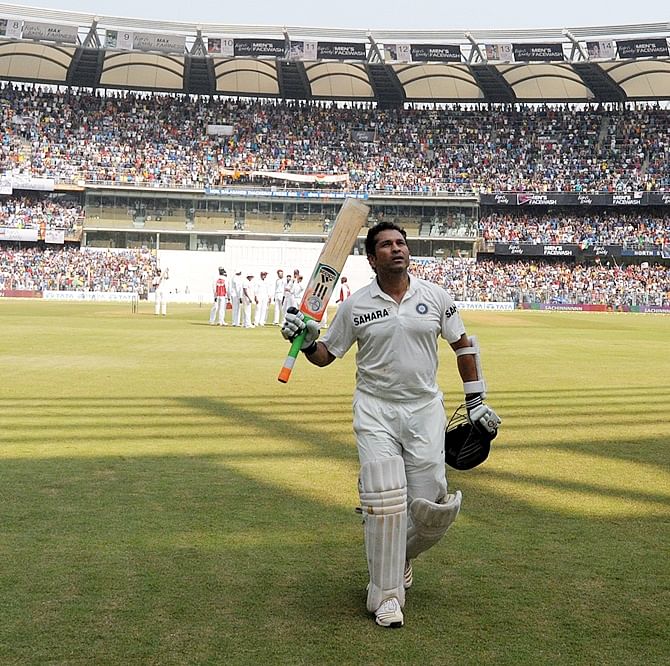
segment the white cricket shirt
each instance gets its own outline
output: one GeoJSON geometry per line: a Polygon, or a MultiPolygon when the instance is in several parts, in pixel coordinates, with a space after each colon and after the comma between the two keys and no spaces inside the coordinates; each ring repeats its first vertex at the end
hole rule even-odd
{"type": "Polygon", "coordinates": [[[357,389],[391,401],[434,397],[439,391],[436,380],[438,364],[438,338],[442,337],[450,343],[456,342],[466,331],[453,300],[442,287],[410,275],[409,289],[399,304],[381,290],[376,279],[356,292],[340,305],[336,316],[321,340],[335,357],[340,358],[357,342],[357,389]]]}

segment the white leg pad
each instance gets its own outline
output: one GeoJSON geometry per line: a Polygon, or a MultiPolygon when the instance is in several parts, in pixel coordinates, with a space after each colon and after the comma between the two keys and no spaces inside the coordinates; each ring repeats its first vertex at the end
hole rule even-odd
{"type": "Polygon", "coordinates": [[[462,492],[458,491],[454,494],[449,494],[438,504],[422,498],[418,498],[412,501],[409,510],[409,525],[407,533],[407,541],[406,556],[408,560],[414,559],[421,553],[427,550],[438,542],[444,535],[456,519],[460,510],[462,498],[462,492]]]}
{"type": "Polygon", "coordinates": [[[364,517],[365,544],[370,580],[368,589],[367,608],[370,612],[376,611],[385,599],[396,596],[402,608],[405,598],[405,592],[403,582],[407,533],[407,489],[403,459],[399,456],[390,457],[365,463],[361,466],[359,481],[359,491],[361,506],[364,517]]]}

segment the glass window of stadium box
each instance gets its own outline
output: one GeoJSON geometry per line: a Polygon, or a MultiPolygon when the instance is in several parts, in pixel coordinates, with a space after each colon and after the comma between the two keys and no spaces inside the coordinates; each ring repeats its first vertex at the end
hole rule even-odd
{"type": "Polygon", "coordinates": [[[198,234],[194,236],[195,240],[195,247],[189,248],[198,251],[208,251],[221,252],[225,251],[225,243],[226,237],[222,235],[208,234],[198,234]]]}
{"type": "Polygon", "coordinates": [[[140,248],[145,247],[149,249],[156,249],[158,233],[103,230],[86,230],[82,241],[82,245],[92,247],[115,248],[121,249],[128,248],[140,248]]]}
{"type": "Polygon", "coordinates": [[[180,234],[160,233],[158,241],[158,249],[165,250],[186,250],[190,249],[190,234],[180,234]]]}

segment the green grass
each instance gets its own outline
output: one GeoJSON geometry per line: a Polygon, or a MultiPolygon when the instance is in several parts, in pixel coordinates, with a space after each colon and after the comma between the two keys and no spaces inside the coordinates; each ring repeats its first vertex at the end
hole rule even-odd
{"type": "MultiPolygon", "coordinates": [[[[351,428],[354,353],[324,370],[300,362],[287,386],[275,381],[286,347],[276,328],[244,330],[206,326],[208,311],[194,306],[172,306],[168,318],[154,318],[147,303],[136,316],[124,305],[0,301],[0,664],[284,664],[647,665],[668,663],[670,471],[667,464],[670,435],[670,317],[643,315],[522,312],[463,314],[470,332],[480,336],[492,404],[505,420],[489,461],[477,471],[449,473],[450,487],[464,491],[463,512],[445,540],[415,562],[415,585],[408,596],[405,628],[397,632],[377,628],[364,610],[366,574],[356,491],[357,461],[351,428]]],[[[453,357],[444,344],[440,377],[449,404],[455,406],[461,395],[453,357]]]]}

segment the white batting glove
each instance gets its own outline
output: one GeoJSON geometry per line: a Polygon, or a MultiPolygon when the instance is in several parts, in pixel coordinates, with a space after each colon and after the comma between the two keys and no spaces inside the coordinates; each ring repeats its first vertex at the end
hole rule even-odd
{"type": "Polygon", "coordinates": [[[305,350],[311,347],[316,341],[320,334],[319,325],[317,321],[311,319],[305,320],[304,315],[294,307],[290,307],[287,311],[281,330],[282,336],[289,341],[292,341],[306,329],[306,332],[304,340],[300,350],[305,350]]]}
{"type": "Polygon", "coordinates": [[[499,417],[491,407],[484,403],[480,395],[476,394],[465,401],[469,421],[473,426],[490,435],[495,435],[502,422],[499,417]]]}

